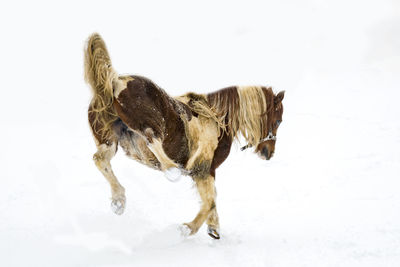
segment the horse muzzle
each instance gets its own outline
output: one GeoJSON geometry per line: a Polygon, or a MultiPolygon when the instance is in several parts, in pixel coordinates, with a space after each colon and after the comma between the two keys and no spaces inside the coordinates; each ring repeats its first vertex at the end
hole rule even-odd
{"type": "Polygon", "coordinates": [[[259,153],[259,155],[262,159],[269,160],[271,159],[274,153],[273,150],[271,153],[268,149],[266,145],[259,153]]]}

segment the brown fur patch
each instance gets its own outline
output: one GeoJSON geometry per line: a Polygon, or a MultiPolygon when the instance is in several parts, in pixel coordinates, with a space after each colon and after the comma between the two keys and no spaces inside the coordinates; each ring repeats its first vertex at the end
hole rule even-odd
{"type": "Polygon", "coordinates": [[[189,110],[182,104],[167,95],[164,91],[151,81],[146,78],[138,76],[133,76],[134,80],[127,82],[127,88],[121,91],[117,99],[114,103],[115,108],[120,118],[127,126],[133,130],[143,133],[149,128],[153,131],[154,137],[162,142],[162,147],[168,157],[178,164],[183,166],[187,163],[189,151],[188,141],[185,135],[185,130],[184,119],[192,118],[189,110]]]}
{"type": "Polygon", "coordinates": [[[267,107],[268,107],[266,111],[266,116],[268,120],[266,124],[268,126],[264,128],[262,134],[263,136],[267,136],[268,134],[269,129],[272,129],[272,124],[274,120],[273,112],[274,104],[274,94],[271,87],[262,87],[263,93],[266,100],[267,107]]]}
{"type": "Polygon", "coordinates": [[[214,150],[214,155],[210,169],[210,173],[215,179],[215,170],[225,161],[228,156],[229,155],[232,144],[232,137],[231,137],[226,133],[224,133],[222,137],[222,138],[219,139],[218,145],[215,151],[214,150]]]}

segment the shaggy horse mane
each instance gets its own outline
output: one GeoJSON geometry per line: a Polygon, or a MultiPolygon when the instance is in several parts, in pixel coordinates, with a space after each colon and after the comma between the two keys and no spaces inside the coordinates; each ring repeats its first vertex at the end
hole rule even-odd
{"type": "Polygon", "coordinates": [[[221,130],[225,130],[226,126],[224,122],[224,119],[217,114],[214,108],[209,105],[208,101],[207,96],[203,94],[198,94],[191,92],[190,92],[178,97],[175,98],[179,101],[185,103],[196,116],[200,115],[206,118],[208,118],[216,122],[219,127],[218,127],[221,135],[221,130]]]}
{"type": "Polygon", "coordinates": [[[218,121],[222,121],[225,125],[224,130],[232,139],[238,138],[240,132],[249,144],[255,146],[263,138],[268,134],[268,119],[267,115],[269,111],[273,106],[273,92],[271,88],[268,88],[256,86],[249,86],[247,87],[229,87],[207,94],[207,100],[211,109],[215,112],[218,121]]]}

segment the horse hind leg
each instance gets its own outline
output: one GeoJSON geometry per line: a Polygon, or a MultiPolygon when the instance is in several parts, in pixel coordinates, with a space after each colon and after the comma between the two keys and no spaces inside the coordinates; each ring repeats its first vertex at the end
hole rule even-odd
{"type": "Polygon", "coordinates": [[[194,177],[195,183],[202,201],[202,204],[200,210],[197,215],[192,222],[183,224],[191,230],[187,232],[191,235],[197,233],[197,232],[204,222],[208,219],[208,221],[212,227],[208,228],[213,230],[212,231],[210,235],[214,238],[219,239],[218,228],[218,217],[215,217],[216,211],[216,206],[215,201],[216,195],[215,186],[214,184],[215,180],[213,176],[209,175],[205,177],[194,177]]]}
{"type": "Polygon", "coordinates": [[[93,155],[93,159],[97,167],[107,180],[111,186],[112,198],[111,207],[112,211],[118,215],[120,215],[124,212],[126,200],[124,187],[120,184],[113,172],[110,161],[115,154],[117,149],[117,145],[114,141],[114,143],[108,145],[104,144],[97,145],[98,151],[93,155]]]}

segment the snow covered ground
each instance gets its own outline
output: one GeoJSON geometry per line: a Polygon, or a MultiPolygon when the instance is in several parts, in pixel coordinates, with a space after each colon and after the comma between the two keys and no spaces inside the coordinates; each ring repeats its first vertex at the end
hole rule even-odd
{"type": "Polygon", "coordinates": [[[400,266],[400,89],[400,6],[398,1],[292,1],[272,3],[265,1],[204,1],[196,3],[169,1],[103,1],[65,3],[36,1],[0,3],[1,36],[0,63],[2,101],[0,107],[1,138],[0,235],[0,266],[352,266],[400,266]],[[286,90],[284,119],[279,131],[275,157],[270,161],[263,161],[250,151],[240,152],[237,144],[228,159],[217,171],[218,208],[221,222],[221,241],[210,240],[204,226],[197,235],[184,239],[179,236],[178,225],[191,220],[198,211],[199,199],[189,178],[185,177],[177,183],[169,183],[163,175],[128,159],[120,151],[112,162],[115,173],[126,189],[127,209],[121,217],[110,211],[110,188],[91,160],[95,147],[85,118],[91,92],[83,80],[83,41],[95,30],[106,40],[115,68],[121,73],[142,74],[152,79],[172,95],[178,95],[187,91],[208,92],[231,85],[263,84],[273,86],[276,91],[286,90]]]}

